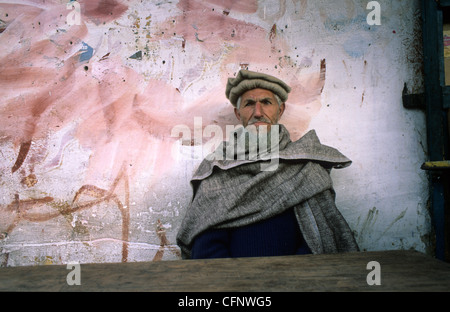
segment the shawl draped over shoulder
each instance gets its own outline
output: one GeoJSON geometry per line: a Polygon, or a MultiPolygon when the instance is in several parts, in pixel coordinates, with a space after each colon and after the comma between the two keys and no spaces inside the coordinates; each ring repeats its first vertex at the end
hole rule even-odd
{"type": "Polygon", "coordinates": [[[209,229],[240,227],[270,218],[293,207],[302,235],[313,254],[358,251],[358,247],[347,223],[335,205],[335,194],[330,174],[331,168],[343,168],[351,165],[351,160],[332,147],[321,144],[314,130],[310,131],[294,143],[290,139],[289,133],[283,125],[279,125],[280,139],[276,170],[261,170],[261,164],[267,164],[270,160],[230,160],[204,159],[191,180],[193,195],[177,235],[177,243],[181,250],[182,258],[186,259],[190,258],[193,241],[197,235],[209,229]]]}

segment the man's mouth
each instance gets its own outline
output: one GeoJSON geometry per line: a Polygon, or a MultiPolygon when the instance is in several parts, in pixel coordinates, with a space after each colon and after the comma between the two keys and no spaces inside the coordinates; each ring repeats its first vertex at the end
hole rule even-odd
{"type": "Polygon", "coordinates": [[[272,123],[270,121],[263,119],[259,120],[254,120],[249,122],[248,125],[260,126],[263,125],[271,125],[272,123]]]}
{"type": "Polygon", "coordinates": [[[252,125],[258,126],[263,125],[269,125],[271,124],[266,122],[260,121],[252,123],[252,125]]]}

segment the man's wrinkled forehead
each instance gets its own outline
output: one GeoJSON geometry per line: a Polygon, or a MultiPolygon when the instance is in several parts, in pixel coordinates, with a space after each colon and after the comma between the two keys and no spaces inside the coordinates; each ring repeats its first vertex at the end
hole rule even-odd
{"type": "Polygon", "coordinates": [[[243,93],[241,97],[241,101],[245,101],[252,100],[258,102],[256,101],[271,100],[276,100],[274,93],[269,90],[257,88],[253,89],[243,93]]]}

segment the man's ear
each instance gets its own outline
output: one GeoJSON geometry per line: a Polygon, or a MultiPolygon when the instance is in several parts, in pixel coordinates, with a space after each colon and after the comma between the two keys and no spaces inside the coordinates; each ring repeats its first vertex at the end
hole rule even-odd
{"type": "Polygon", "coordinates": [[[280,119],[283,114],[285,110],[285,103],[283,103],[285,102],[281,103],[280,108],[278,109],[280,109],[279,113],[279,117],[280,119]]]}
{"type": "Polygon", "coordinates": [[[239,110],[235,107],[234,110],[234,112],[238,120],[241,121],[239,110]]]}

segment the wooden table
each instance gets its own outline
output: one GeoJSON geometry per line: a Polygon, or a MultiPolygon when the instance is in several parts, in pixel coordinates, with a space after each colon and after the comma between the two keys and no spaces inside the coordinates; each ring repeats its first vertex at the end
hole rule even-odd
{"type": "Polygon", "coordinates": [[[410,251],[384,251],[382,252],[365,252],[341,254],[229,259],[167,261],[153,262],[125,263],[79,264],[79,276],[80,285],[68,285],[67,276],[76,272],[73,266],[68,269],[66,265],[55,265],[28,267],[0,267],[0,291],[37,291],[41,292],[76,291],[88,292],[95,291],[186,292],[299,292],[322,291],[427,291],[450,291],[450,264],[440,261],[418,252],[410,251]],[[368,285],[367,276],[376,272],[366,265],[373,260],[380,264],[380,285],[368,285]]]}

